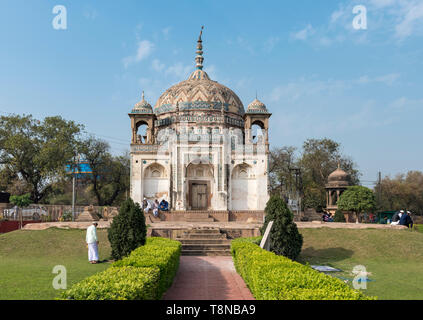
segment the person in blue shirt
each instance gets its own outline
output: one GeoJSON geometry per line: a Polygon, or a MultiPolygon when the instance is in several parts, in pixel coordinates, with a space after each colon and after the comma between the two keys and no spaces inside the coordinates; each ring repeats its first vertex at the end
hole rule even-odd
{"type": "Polygon", "coordinates": [[[410,216],[410,212],[408,211],[407,211],[403,213],[400,219],[399,225],[406,225],[408,228],[413,227],[413,221],[410,216]]]}
{"type": "Polygon", "coordinates": [[[161,203],[160,201],[159,209],[162,211],[167,211],[169,210],[168,206],[168,202],[164,199],[162,199],[161,203]]]}

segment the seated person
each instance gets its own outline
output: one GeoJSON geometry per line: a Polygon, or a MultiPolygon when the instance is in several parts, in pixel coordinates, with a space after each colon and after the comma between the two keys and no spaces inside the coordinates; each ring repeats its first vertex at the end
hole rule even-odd
{"type": "Polygon", "coordinates": [[[153,210],[153,215],[156,217],[158,217],[159,213],[158,211],[159,209],[159,203],[157,199],[156,198],[152,206],[153,210]]]}
{"type": "Polygon", "coordinates": [[[404,212],[401,217],[400,220],[399,224],[402,225],[406,225],[408,228],[413,227],[413,221],[410,216],[410,212],[408,211],[406,212],[404,212]]]}
{"type": "Polygon", "coordinates": [[[149,201],[145,198],[144,198],[142,206],[142,210],[143,209],[145,214],[148,214],[149,211],[152,207],[149,201]]]}
{"type": "Polygon", "coordinates": [[[160,201],[159,209],[162,211],[167,211],[169,210],[169,206],[168,208],[169,205],[168,202],[164,199],[162,199],[161,203],[160,201]]]}

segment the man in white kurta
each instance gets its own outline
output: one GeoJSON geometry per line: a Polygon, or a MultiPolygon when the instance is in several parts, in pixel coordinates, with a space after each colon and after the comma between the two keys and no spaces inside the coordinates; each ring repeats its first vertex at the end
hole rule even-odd
{"type": "Polygon", "coordinates": [[[94,221],[93,224],[87,228],[86,237],[86,241],[88,248],[88,258],[90,263],[98,263],[99,259],[98,252],[98,240],[96,230],[96,228],[98,224],[94,221]]]}

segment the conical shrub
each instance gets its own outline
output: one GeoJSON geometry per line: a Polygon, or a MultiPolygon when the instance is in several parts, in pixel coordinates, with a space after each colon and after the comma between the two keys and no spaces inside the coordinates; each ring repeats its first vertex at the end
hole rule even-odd
{"type": "Polygon", "coordinates": [[[112,250],[111,254],[113,259],[118,260],[128,255],[132,251],[139,247],[144,245],[146,240],[146,227],[144,214],[138,203],[134,203],[132,199],[128,199],[122,203],[118,215],[113,220],[108,231],[108,237],[112,250]]]}
{"type": "Polygon", "coordinates": [[[278,196],[272,196],[267,203],[265,210],[266,215],[264,224],[260,231],[263,236],[264,234],[268,223],[273,220],[273,226],[270,235],[270,250],[276,254],[285,256],[293,260],[297,259],[301,251],[303,241],[303,237],[299,232],[296,225],[293,221],[293,215],[283,199],[278,196]]]}

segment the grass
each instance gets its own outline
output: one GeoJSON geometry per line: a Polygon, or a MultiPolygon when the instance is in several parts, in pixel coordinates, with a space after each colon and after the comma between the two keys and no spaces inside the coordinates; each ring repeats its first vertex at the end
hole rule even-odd
{"type": "Polygon", "coordinates": [[[340,273],[335,273],[332,275],[352,280],[354,276],[352,271],[355,265],[363,265],[370,274],[368,278],[373,281],[367,282],[367,290],[363,291],[367,295],[376,296],[380,299],[396,300],[407,299],[423,299],[423,241],[423,233],[407,230],[371,229],[339,229],[321,228],[319,229],[299,229],[305,239],[299,262],[321,265],[328,265],[344,271],[340,273]]]}
{"type": "MultiPolygon", "coordinates": [[[[0,235],[0,300],[13,299],[25,300],[30,299],[44,300],[57,298],[61,290],[55,290],[52,285],[52,281],[57,274],[52,273],[54,266],[59,265],[65,266],[67,271],[67,287],[70,288],[75,283],[93,274],[104,270],[111,265],[107,262],[92,265],[88,261],[88,255],[85,240],[85,230],[71,229],[67,230],[54,228],[38,231],[20,230],[0,235]]],[[[100,260],[109,259],[111,251],[106,230],[98,229],[99,249],[100,260]]]]}

